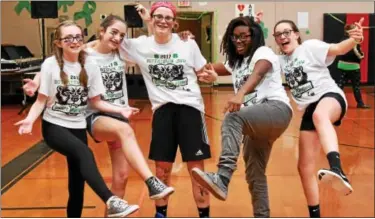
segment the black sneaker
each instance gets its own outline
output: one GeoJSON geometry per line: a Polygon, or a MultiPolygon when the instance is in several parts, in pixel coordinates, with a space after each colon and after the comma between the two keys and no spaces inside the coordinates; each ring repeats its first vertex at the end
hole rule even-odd
{"type": "Polygon", "coordinates": [[[150,199],[154,200],[161,199],[173,193],[174,192],[174,188],[172,187],[168,187],[160,180],[156,177],[153,176],[146,180],[146,182],[149,192],[150,199]]]}
{"type": "Polygon", "coordinates": [[[331,168],[333,169],[320,169],[318,172],[318,178],[321,182],[328,183],[330,182],[333,188],[340,192],[341,192],[345,195],[350,195],[353,191],[353,189],[349,181],[345,175],[341,170],[336,168],[331,168]]]}
{"type": "Polygon", "coordinates": [[[207,173],[202,171],[198,168],[193,168],[192,171],[192,175],[195,180],[202,186],[207,189],[217,198],[221,200],[225,201],[227,197],[228,190],[227,186],[225,186],[220,177],[217,173],[207,173]]]}

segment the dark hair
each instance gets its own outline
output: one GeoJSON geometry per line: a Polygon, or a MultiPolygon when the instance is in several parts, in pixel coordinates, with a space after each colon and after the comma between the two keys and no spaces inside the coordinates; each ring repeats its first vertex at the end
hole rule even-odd
{"type": "Polygon", "coordinates": [[[232,19],[227,28],[225,33],[220,47],[220,51],[225,57],[228,63],[231,68],[241,65],[245,57],[249,56],[248,64],[250,64],[251,59],[255,52],[258,48],[265,45],[265,41],[264,36],[262,29],[260,25],[254,21],[253,17],[246,16],[244,17],[239,17],[232,19]],[[241,55],[237,54],[235,45],[231,39],[234,29],[239,26],[245,26],[249,27],[251,37],[251,41],[250,50],[245,53],[247,54],[241,55]]]}
{"type": "MultiPolygon", "coordinates": [[[[294,32],[298,32],[298,33],[300,32],[297,26],[293,21],[289,20],[281,20],[277,22],[274,27],[274,34],[276,29],[276,28],[279,24],[284,23],[288,23],[291,27],[291,28],[294,32]]],[[[302,40],[300,36],[299,37],[297,40],[298,44],[302,44],[302,40]]]]}

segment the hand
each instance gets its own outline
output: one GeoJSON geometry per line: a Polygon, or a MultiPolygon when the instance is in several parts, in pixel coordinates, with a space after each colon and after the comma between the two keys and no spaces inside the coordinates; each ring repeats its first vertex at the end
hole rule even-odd
{"type": "Polygon", "coordinates": [[[188,30],[184,31],[182,31],[178,33],[179,36],[181,40],[186,41],[189,39],[195,39],[195,36],[188,30]]]}
{"type": "Polygon", "coordinates": [[[129,119],[130,118],[134,115],[140,112],[141,111],[137,108],[129,107],[125,107],[127,108],[123,108],[120,112],[123,117],[124,115],[124,117],[129,119]]]}
{"type": "Polygon", "coordinates": [[[357,43],[361,43],[363,40],[363,31],[362,24],[364,20],[364,18],[362,17],[359,22],[355,22],[356,28],[353,29],[346,32],[349,34],[349,37],[354,39],[357,43]]]}
{"type": "Polygon", "coordinates": [[[224,109],[223,113],[226,113],[227,111],[231,112],[235,112],[239,111],[244,100],[244,95],[238,92],[238,93],[228,100],[227,104],[224,109]]]}
{"type": "Polygon", "coordinates": [[[36,91],[37,91],[38,87],[37,83],[31,79],[27,78],[22,81],[25,83],[22,88],[23,88],[24,92],[30,97],[33,97],[34,96],[36,91]]]}
{"type": "Polygon", "coordinates": [[[256,23],[260,23],[262,20],[264,14],[262,9],[260,12],[257,12],[254,18],[254,20],[256,23]]]}
{"type": "Polygon", "coordinates": [[[150,21],[151,19],[151,17],[149,11],[141,4],[137,4],[135,7],[143,21],[150,21]]]}
{"type": "Polygon", "coordinates": [[[203,70],[204,71],[199,72],[197,75],[199,81],[207,83],[211,83],[217,80],[218,75],[215,71],[211,63],[207,64],[206,64],[203,70]]]}
{"type": "Polygon", "coordinates": [[[20,121],[14,124],[15,125],[17,126],[20,125],[18,132],[20,135],[25,134],[30,134],[31,136],[32,132],[31,134],[33,123],[34,122],[29,121],[26,117],[26,119],[20,121]]]}

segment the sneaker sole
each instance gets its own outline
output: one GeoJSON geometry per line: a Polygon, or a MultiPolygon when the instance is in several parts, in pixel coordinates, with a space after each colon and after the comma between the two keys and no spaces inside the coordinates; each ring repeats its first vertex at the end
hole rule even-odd
{"type": "Polygon", "coordinates": [[[166,197],[174,193],[174,188],[170,187],[167,187],[162,193],[151,196],[150,197],[151,200],[158,200],[166,197]]]}
{"type": "Polygon", "coordinates": [[[197,168],[193,168],[192,171],[192,176],[200,185],[209,190],[212,195],[213,195],[218,199],[224,201],[226,200],[226,196],[216,185],[211,182],[210,178],[207,177],[206,174],[199,169],[197,168]]]}
{"type": "Polygon", "coordinates": [[[127,208],[126,211],[120,213],[108,215],[109,218],[119,218],[128,216],[134,213],[139,210],[139,206],[137,205],[132,205],[132,206],[127,208]]]}
{"type": "Polygon", "coordinates": [[[328,184],[331,183],[332,187],[336,190],[345,195],[348,195],[352,193],[353,191],[353,189],[351,185],[347,182],[341,178],[341,176],[331,171],[325,170],[319,170],[318,173],[318,180],[320,175],[321,177],[321,182],[324,183],[328,184]]]}

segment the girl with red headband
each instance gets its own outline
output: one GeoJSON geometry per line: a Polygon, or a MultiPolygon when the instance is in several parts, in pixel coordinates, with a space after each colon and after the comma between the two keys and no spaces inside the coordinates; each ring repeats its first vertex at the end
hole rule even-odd
{"type": "MultiPolygon", "coordinates": [[[[203,73],[203,69],[206,64],[206,60],[202,55],[195,41],[190,39],[186,41],[181,40],[177,34],[172,34],[172,30],[176,25],[176,8],[172,3],[165,1],[153,3],[150,14],[141,6],[137,7],[141,16],[153,30],[153,36],[141,36],[135,39],[125,39],[119,52],[124,52],[129,59],[139,65],[147,88],[153,111],[152,132],[152,138],[149,158],[155,161],[156,167],[156,176],[163,180],[165,184],[169,185],[172,166],[176,156],[177,149],[179,145],[183,161],[187,163],[189,174],[194,167],[204,169],[204,159],[211,158],[204,115],[204,105],[198,82],[197,74],[202,82],[217,76],[203,73]]],[[[197,205],[200,217],[209,217],[209,196],[208,191],[199,185],[196,181],[192,179],[193,194],[197,205]]],[[[156,217],[167,217],[167,210],[168,198],[156,200],[156,217]]]]}

